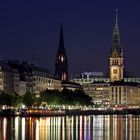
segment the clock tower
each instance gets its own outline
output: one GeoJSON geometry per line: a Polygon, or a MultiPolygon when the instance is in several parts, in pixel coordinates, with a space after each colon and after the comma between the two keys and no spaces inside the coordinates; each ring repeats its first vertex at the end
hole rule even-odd
{"type": "Polygon", "coordinates": [[[118,22],[118,12],[116,9],[116,22],[115,27],[113,33],[113,45],[112,43],[110,58],[109,57],[110,61],[110,80],[111,82],[118,81],[119,81],[123,79],[123,72],[124,68],[123,61],[124,57],[123,59],[123,49],[121,48],[120,41],[120,36],[118,22]]]}

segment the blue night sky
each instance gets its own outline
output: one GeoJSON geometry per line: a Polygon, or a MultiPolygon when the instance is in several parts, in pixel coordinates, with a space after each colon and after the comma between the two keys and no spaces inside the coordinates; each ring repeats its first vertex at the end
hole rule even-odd
{"type": "Polygon", "coordinates": [[[109,58],[110,48],[112,44],[112,34],[115,23],[115,9],[118,8],[119,12],[119,22],[121,37],[121,43],[124,49],[125,61],[125,70],[136,75],[140,75],[140,30],[140,0],[71,0],[43,0],[45,1],[37,0],[28,1],[18,0],[17,1],[11,0],[4,0],[0,2],[0,55],[5,59],[11,59],[13,60],[18,59],[31,62],[44,67],[48,69],[52,72],[54,72],[55,57],[59,42],[60,27],[60,23],[63,22],[64,39],[65,47],[67,54],[69,66],[69,74],[76,74],[83,71],[102,71],[107,74],[108,68],[108,62],[109,58]]]}

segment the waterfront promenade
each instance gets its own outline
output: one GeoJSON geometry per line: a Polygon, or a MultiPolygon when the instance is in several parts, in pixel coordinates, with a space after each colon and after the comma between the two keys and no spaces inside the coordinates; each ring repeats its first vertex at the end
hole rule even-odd
{"type": "Polygon", "coordinates": [[[80,115],[78,116],[83,115],[123,115],[128,114],[139,115],[140,113],[140,108],[127,108],[119,109],[115,109],[111,108],[113,109],[89,109],[85,110],[75,109],[67,110],[69,109],[57,110],[40,109],[22,109],[17,111],[17,110],[6,109],[1,111],[0,114],[0,116],[15,116],[28,117],[33,116],[33,117],[50,116],[67,116],[80,115]]]}

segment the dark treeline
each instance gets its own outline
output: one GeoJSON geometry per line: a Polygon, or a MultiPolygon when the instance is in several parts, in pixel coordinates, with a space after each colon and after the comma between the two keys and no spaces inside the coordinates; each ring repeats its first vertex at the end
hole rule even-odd
{"type": "Polygon", "coordinates": [[[81,90],[77,90],[73,91],[66,89],[65,89],[61,91],[57,90],[46,90],[40,93],[40,97],[35,97],[37,96],[33,93],[31,93],[29,92],[22,96],[20,96],[17,94],[16,93],[8,94],[2,92],[0,95],[0,103],[1,107],[3,105],[17,107],[22,107],[20,106],[24,104],[28,107],[36,106],[40,106],[42,102],[46,102],[49,105],[89,105],[91,102],[91,98],[82,91],[81,90]]]}
{"type": "Polygon", "coordinates": [[[77,90],[73,91],[66,89],[62,90],[61,92],[57,90],[47,90],[41,93],[41,101],[45,101],[50,105],[63,105],[61,104],[68,105],[89,105],[91,102],[91,98],[82,91],[81,90],[77,90]]]}

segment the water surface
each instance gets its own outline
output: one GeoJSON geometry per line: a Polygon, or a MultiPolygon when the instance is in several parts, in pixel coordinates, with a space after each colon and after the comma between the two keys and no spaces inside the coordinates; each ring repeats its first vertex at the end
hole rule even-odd
{"type": "Polygon", "coordinates": [[[38,118],[30,117],[0,117],[0,140],[140,140],[140,116],[138,115],[132,116],[134,115],[94,115],[92,116],[74,116],[68,117],[70,116],[62,117],[42,117],[38,118]]]}

